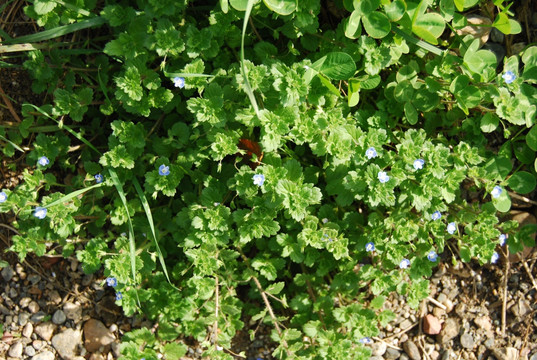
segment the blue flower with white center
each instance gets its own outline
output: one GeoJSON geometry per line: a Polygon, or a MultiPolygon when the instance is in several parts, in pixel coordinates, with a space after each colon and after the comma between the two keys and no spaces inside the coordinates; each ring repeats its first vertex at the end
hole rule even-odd
{"type": "Polygon", "coordinates": [[[503,191],[503,189],[499,186],[495,186],[491,192],[491,196],[494,198],[499,198],[503,191]]]}
{"type": "Polygon", "coordinates": [[[370,159],[374,158],[378,156],[376,149],[373,147],[371,147],[366,150],[365,154],[368,159],[370,159]]]}
{"type": "Polygon", "coordinates": [[[359,343],[366,344],[371,344],[374,342],[370,339],[372,338],[367,337],[365,337],[359,340],[361,342],[359,343]]]}
{"type": "Polygon", "coordinates": [[[442,215],[441,214],[439,211],[435,211],[431,216],[431,218],[433,221],[438,220],[440,219],[442,215]]]}
{"type": "Polygon", "coordinates": [[[494,252],[492,256],[490,261],[492,262],[490,263],[496,263],[499,259],[499,254],[496,252],[494,252]]]}
{"type": "Polygon", "coordinates": [[[375,250],[375,246],[373,242],[369,242],[365,245],[365,249],[367,252],[371,252],[375,250]]]}
{"type": "Polygon", "coordinates": [[[119,291],[117,291],[115,295],[116,302],[117,301],[118,301],[122,299],[122,297],[123,297],[121,292],[119,291]]]}
{"type": "Polygon", "coordinates": [[[447,225],[447,232],[452,235],[457,231],[457,227],[455,222],[452,222],[447,225]]]}
{"type": "Polygon", "coordinates": [[[181,89],[184,88],[185,84],[185,79],[182,77],[175,77],[173,78],[174,86],[179,88],[181,89]]]}
{"type": "Polygon", "coordinates": [[[404,259],[400,262],[399,266],[401,269],[405,269],[409,267],[410,265],[410,261],[408,259],[404,259]]]}
{"type": "Polygon", "coordinates": [[[501,234],[499,237],[499,242],[501,246],[504,246],[506,242],[507,236],[506,234],[501,234]]]}
{"type": "Polygon", "coordinates": [[[159,166],[159,175],[162,176],[167,176],[171,173],[170,172],[169,166],[167,166],[163,164],[159,166]]]}
{"type": "Polygon", "coordinates": [[[417,159],[413,162],[413,166],[415,170],[422,170],[425,163],[426,162],[422,159],[417,159]]]}
{"type": "Polygon", "coordinates": [[[45,218],[47,213],[47,209],[42,207],[36,207],[36,209],[34,211],[33,216],[37,217],[39,219],[43,219],[45,218]]]}
{"type": "Polygon", "coordinates": [[[379,171],[381,172],[378,172],[378,181],[379,179],[380,183],[384,183],[388,182],[390,178],[387,174],[387,173],[383,171],[379,171]]]}
{"type": "Polygon", "coordinates": [[[252,177],[254,185],[261,186],[262,186],[265,180],[265,178],[263,174],[256,174],[252,177]]]}
{"type": "Polygon", "coordinates": [[[0,193],[0,203],[2,203],[6,201],[7,199],[7,194],[3,191],[1,192],[0,193]]]}
{"type": "Polygon", "coordinates": [[[50,163],[49,159],[45,156],[43,156],[38,159],[38,164],[42,166],[45,166],[49,164],[50,163]]]}
{"type": "Polygon", "coordinates": [[[428,260],[432,262],[436,262],[438,257],[437,253],[433,250],[431,250],[428,254],[427,256],[428,260]]]}
{"type": "Polygon", "coordinates": [[[323,218],[322,221],[323,224],[325,224],[329,222],[330,221],[326,218],[323,218]]]}
{"type": "Polygon", "coordinates": [[[98,174],[94,176],[96,183],[97,184],[99,184],[103,182],[104,180],[104,179],[103,175],[99,174],[98,174]]]}
{"type": "Polygon", "coordinates": [[[117,284],[117,279],[114,277],[108,277],[107,279],[106,277],[106,282],[108,286],[112,287],[116,287],[118,283],[117,284]]]}
{"type": "Polygon", "coordinates": [[[509,70],[510,71],[506,71],[502,76],[502,77],[507,84],[510,84],[515,81],[516,77],[516,76],[513,72],[509,70]]]}

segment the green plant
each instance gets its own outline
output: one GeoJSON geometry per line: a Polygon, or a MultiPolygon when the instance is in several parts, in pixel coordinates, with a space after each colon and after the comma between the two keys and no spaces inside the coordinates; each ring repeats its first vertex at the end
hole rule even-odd
{"type": "MultiPolygon", "coordinates": [[[[30,52],[25,66],[35,77],[34,90],[52,95],[52,104],[23,106],[24,120],[18,128],[0,128],[4,154],[9,156],[34,132],[38,133],[26,158],[31,171],[24,171],[24,184],[6,192],[0,210],[18,215],[12,249],[22,258],[29,252],[75,254],[89,273],[104,267],[105,276],[113,278],[118,301],[129,316],[140,310],[160,325],[156,334],[141,328],[125,336],[122,348],[123,358],[180,358],[187,349],[175,340],[186,335],[200,341],[210,359],[230,359],[230,342],[246,320],[272,323],[276,358],[322,359],[331,358],[368,359],[369,349],[362,343],[395,317],[382,306],[392,292],[402,293],[414,308],[428,295],[428,278],[440,260],[494,262],[500,237],[506,237],[510,252],[532,244],[533,225],[521,228],[501,216],[511,208],[510,193],[527,194],[535,189],[537,134],[535,122],[537,66],[536,46],[506,59],[498,72],[495,56],[472,38],[442,36],[446,29],[465,26],[465,11],[479,5],[477,0],[391,1],[372,0],[335,2],[343,16],[332,25],[319,22],[320,2],[280,0],[221,0],[218,7],[204,6],[192,1],[138,1],[135,8],[124,2],[110,2],[96,14],[95,4],[36,1],[26,12],[41,24],[51,28],[76,21],[91,21],[91,27],[107,21],[108,31],[91,45],[100,51],[76,53],[60,47],[30,52]],[[50,167],[72,175],[68,184],[57,181],[50,167]],[[32,213],[37,205],[47,210],[42,220],[32,213]],[[485,146],[492,139],[501,139],[501,146],[485,146]],[[43,155],[51,162],[36,165],[43,155]]],[[[505,33],[516,33],[521,27],[508,17],[510,5],[498,0],[494,26],[505,33]]]]}

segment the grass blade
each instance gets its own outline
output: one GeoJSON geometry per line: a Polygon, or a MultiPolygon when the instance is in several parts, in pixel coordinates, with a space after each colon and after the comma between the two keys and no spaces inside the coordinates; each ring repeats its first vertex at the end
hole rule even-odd
{"type": "Polygon", "coordinates": [[[152,214],[147,200],[144,193],[141,188],[140,184],[136,178],[134,178],[133,183],[143,207],[148,221],[157,251],[158,257],[164,273],[168,281],[171,285],[171,282],[167,270],[164,258],[161,251],[157,240],[152,214]]]}
{"type": "Polygon", "coordinates": [[[14,143],[12,142],[8,139],[1,135],[0,136],[0,140],[2,140],[10,144],[17,150],[23,153],[25,152],[24,150],[14,143]]]}
{"type": "Polygon", "coordinates": [[[100,16],[88,19],[75,23],[67,25],[57,27],[53,29],[47,30],[37,33],[20,37],[15,38],[4,42],[15,43],[26,43],[43,41],[52,39],[74,32],[84,29],[92,27],[96,27],[102,25],[108,21],[104,18],[100,16]]]}
{"type": "Polygon", "coordinates": [[[245,65],[244,48],[244,40],[247,26],[251,11],[253,7],[255,0],[248,0],[247,6],[246,8],[243,26],[241,40],[241,48],[240,57],[241,67],[241,71],[245,84],[245,90],[252,105],[256,114],[259,115],[259,108],[254,94],[252,90],[248,79],[245,65]]]}
{"type": "Polygon", "coordinates": [[[81,189],[74,191],[55,201],[49,204],[43,206],[46,208],[52,207],[67,202],[73,198],[88,191],[97,187],[103,186],[101,182],[100,184],[95,184],[86,188],[81,189]]]}
{"type": "Polygon", "coordinates": [[[444,51],[424,41],[420,40],[401,30],[397,27],[393,25],[392,29],[395,33],[401,36],[406,40],[434,54],[441,56],[443,55],[444,51]]]}

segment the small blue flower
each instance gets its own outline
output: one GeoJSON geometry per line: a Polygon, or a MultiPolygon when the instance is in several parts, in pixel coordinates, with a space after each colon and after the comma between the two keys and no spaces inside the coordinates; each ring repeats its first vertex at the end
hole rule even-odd
{"type": "Polygon", "coordinates": [[[117,285],[117,279],[114,277],[107,277],[106,280],[107,285],[111,287],[116,287],[117,285]]]}
{"type": "Polygon", "coordinates": [[[329,222],[330,221],[326,218],[323,218],[322,221],[323,224],[325,224],[329,222]]]}
{"type": "Polygon", "coordinates": [[[103,175],[99,174],[98,174],[94,176],[96,183],[97,184],[101,183],[105,180],[104,179],[103,175]]]}
{"type": "Polygon", "coordinates": [[[496,198],[500,197],[500,196],[503,191],[503,189],[499,186],[495,186],[491,192],[491,196],[494,198],[496,198]]]}
{"type": "Polygon", "coordinates": [[[502,77],[507,84],[511,84],[516,78],[516,76],[512,71],[508,70],[510,71],[506,71],[502,76],[502,77]]]}
{"type": "Polygon", "coordinates": [[[368,159],[370,159],[374,158],[378,156],[377,153],[376,149],[373,147],[371,147],[366,150],[365,154],[368,159]]]}
{"type": "Polygon", "coordinates": [[[367,337],[365,337],[359,340],[361,342],[359,343],[366,344],[371,344],[374,342],[370,339],[372,338],[367,337]]]}
{"type": "Polygon", "coordinates": [[[410,265],[410,261],[408,259],[404,259],[400,262],[399,266],[401,269],[405,269],[409,267],[410,265]]]}
{"type": "Polygon", "coordinates": [[[423,159],[417,159],[413,162],[413,166],[415,170],[418,170],[423,169],[425,162],[423,159]]]}
{"type": "Polygon", "coordinates": [[[6,201],[7,199],[7,194],[3,191],[1,192],[0,193],[0,203],[2,203],[6,201]]]}
{"type": "Polygon", "coordinates": [[[490,261],[492,262],[490,263],[496,263],[499,259],[499,254],[496,252],[494,252],[492,256],[490,261]]]}
{"type": "Polygon", "coordinates": [[[119,291],[117,291],[115,297],[116,301],[117,301],[121,300],[123,296],[122,297],[122,293],[119,291]]]}
{"type": "Polygon", "coordinates": [[[254,185],[261,186],[262,186],[265,180],[265,178],[263,174],[256,174],[252,177],[254,185]]]}
{"type": "Polygon", "coordinates": [[[387,173],[383,171],[379,171],[381,172],[378,172],[378,181],[379,179],[380,183],[384,183],[388,182],[390,178],[387,174],[387,173]]]}
{"type": "Polygon", "coordinates": [[[181,89],[184,88],[185,84],[185,79],[182,77],[175,77],[173,78],[174,86],[179,88],[181,89]]]}
{"type": "Polygon", "coordinates": [[[457,227],[455,222],[452,222],[447,225],[447,232],[452,235],[453,234],[457,231],[457,227]]]}
{"type": "Polygon", "coordinates": [[[220,203],[219,202],[215,202],[212,204],[216,207],[220,205],[220,203]]]}
{"type": "Polygon", "coordinates": [[[39,219],[43,219],[45,218],[47,213],[47,209],[42,207],[36,207],[36,208],[33,215],[39,219]]]}
{"type": "Polygon", "coordinates": [[[442,216],[440,212],[439,211],[435,211],[431,216],[431,219],[434,220],[439,220],[441,217],[442,216]]]}
{"type": "Polygon", "coordinates": [[[428,254],[427,256],[428,260],[432,262],[436,262],[436,261],[438,257],[437,253],[433,250],[431,250],[428,254]]]}
{"type": "Polygon", "coordinates": [[[163,164],[159,166],[159,175],[162,176],[166,176],[170,174],[170,170],[169,167],[163,164]]]}
{"type": "Polygon", "coordinates": [[[38,164],[42,166],[45,166],[49,164],[50,163],[49,159],[45,156],[43,156],[38,159],[38,164]]]}
{"type": "Polygon", "coordinates": [[[371,252],[375,250],[375,246],[373,242],[369,242],[365,245],[365,249],[367,252],[371,252]]]}
{"type": "Polygon", "coordinates": [[[507,236],[506,234],[501,234],[499,237],[499,242],[501,246],[504,246],[506,242],[507,236]]]}

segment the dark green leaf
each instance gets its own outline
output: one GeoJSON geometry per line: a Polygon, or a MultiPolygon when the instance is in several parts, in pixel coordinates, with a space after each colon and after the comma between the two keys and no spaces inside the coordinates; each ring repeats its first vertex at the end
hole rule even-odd
{"type": "Polygon", "coordinates": [[[391,29],[391,25],[390,21],[386,15],[382,13],[377,11],[373,11],[363,17],[363,22],[364,28],[369,35],[374,38],[379,39],[384,38],[389,33],[391,29]]]}
{"type": "Polygon", "coordinates": [[[521,194],[526,194],[531,192],[535,189],[537,182],[535,177],[533,174],[523,171],[519,171],[512,175],[507,181],[507,185],[513,190],[521,194]]]}

